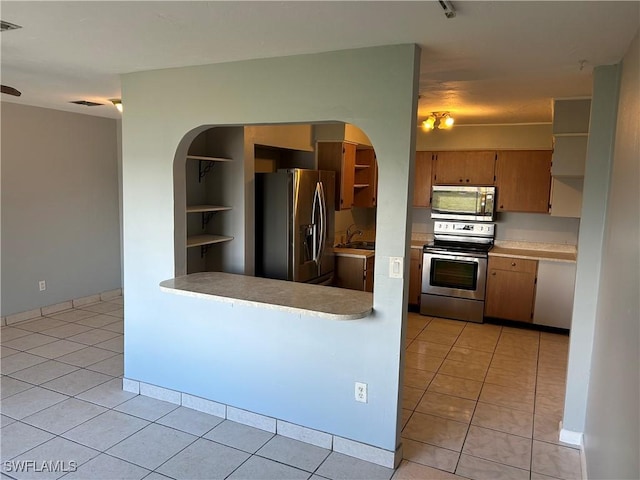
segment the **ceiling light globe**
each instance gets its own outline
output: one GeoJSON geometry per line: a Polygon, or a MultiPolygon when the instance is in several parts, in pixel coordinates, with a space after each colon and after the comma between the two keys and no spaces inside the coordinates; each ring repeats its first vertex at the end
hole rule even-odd
{"type": "Polygon", "coordinates": [[[421,124],[423,125],[423,129],[429,131],[429,130],[433,130],[435,126],[435,120],[436,120],[434,116],[430,116],[421,124]]]}

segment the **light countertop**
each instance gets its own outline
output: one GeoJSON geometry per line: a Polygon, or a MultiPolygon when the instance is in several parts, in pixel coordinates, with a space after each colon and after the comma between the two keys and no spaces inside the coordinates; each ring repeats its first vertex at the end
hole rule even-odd
{"type": "Polygon", "coordinates": [[[375,250],[360,249],[354,248],[349,248],[333,247],[334,255],[338,256],[347,257],[356,257],[365,259],[371,257],[375,255],[375,250]]]}
{"type": "Polygon", "coordinates": [[[510,257],[535,260],[566,262],[576,263],[577,255],[575,246],[530,243],[526,242],[497,242],[489,253],[489,256],[510,257]]]}
{"type": "Polygon", "coordinates": [[[160,283],[160,289],[169,293],[241,305],[280,310],[286,312],[337,320],[353,320],[367,317],[372,311],[373,297],[372,293],[331,287],[218,272],[201,272],[166,280],[160,283]]]}

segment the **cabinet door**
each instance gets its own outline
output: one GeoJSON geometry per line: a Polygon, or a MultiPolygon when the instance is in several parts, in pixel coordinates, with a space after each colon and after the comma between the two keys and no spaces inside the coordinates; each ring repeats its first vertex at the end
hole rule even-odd
{"type": "Polygon", "coordinates": [[[408,301],[409,305],[419,305],[420,301],[422,274],[422,249],[411,248],[410,268],[409,291],[409,297],[408,301]]]}
{"type": "Polygon", "coordinates": [[[365,278],[366,272],[365,268],[366,262],[363,257],[354,257],[336,256],[336,261],[334,277],[334,286],[344,288],[363,291],[365,287],[365,278]]]}
{"type": "Polygon", "coordinates": [[[465,183],[473,185],[494,185],[495,177],[495,168],[496,152],[492,151],[479,151],[475,152],[469,152],[465,166],[465,183]]]}
{"type": "Polygon", "coordinates": [[[527,322],[532,322],[532,316],[534,303],[537,265],[537,261],[494,257],[490,257],[485,304],[485,316],[503,319],[527,322]]]}
{"type": "Polygon", "coordinates": [[[495,172],[495,159],[496,155],[494,151],[453,151],[449,152],[438,152],[435,165],[435,183],[441,185],[493,185],[495,172]]]}
{"type": "Polygon", "coordinates": [[[415,159],[414,186],[413,203],[413,207],[430,207],[432,179],[432,174],[433,152],[423,151],[417,151],[415,159]]]}
{"type": "Polygon", "coordinates": [[[342,171],[340,189],[340,209],[349,209],[353,206],[354,198],[355,162],[356,164],[356,144],[344,143],[342,151],[342,171]]]}
{"type": "Polygon", "coordinates": [[[565,262],[539,261],[534,314],[533,323],[567,329],[571,328],[575,284],[576,264],[565,262]]]}
{"type": "Polygon", "coordinates": [[[438,152],[435,161],[434,183],[440,185],[448,185],[465,184],[465,171],[467,160],[466,152],[459,152],[453,151],[451,152],[438,152]]]}
{"type": "Polygon", "coordinates": [[[364,290],[368,292],[373,292],[374,282],[374,260],[376,259],[372,256],[367,258],[365,264],[366,264],[366,268],[364,276],[364,290]]]}
{"type": "Polygon", "coordinates": [[[502,211],[541,213],[548,213],[551,181],[551,165],[552,151],[499,151],[496,164],[497,210],[502,211]]]}

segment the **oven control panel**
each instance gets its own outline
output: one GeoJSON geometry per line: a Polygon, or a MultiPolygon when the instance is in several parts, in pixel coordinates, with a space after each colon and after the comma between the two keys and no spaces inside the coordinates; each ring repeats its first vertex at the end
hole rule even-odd
{"type": "Polygon", "coordinates": [[[434,224],[434,234],[446,234],[471,236],[494,237],[495,229],[495,223],[475,223],[459,222],[437,221],[434,224]]]}

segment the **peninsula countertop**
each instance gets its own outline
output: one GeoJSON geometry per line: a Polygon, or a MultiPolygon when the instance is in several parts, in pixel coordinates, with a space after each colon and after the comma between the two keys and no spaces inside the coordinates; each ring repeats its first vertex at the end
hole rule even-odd
{"type": "Polygon", "coordinates": [[[201,272],[166,280],[160,283],[160,290],[175,294],[242,305],[281,310],[286,312],[337,320],[354,320],[367,317],[372,311],[373,297],[372,293],[317,285],[219,272],[201,272]]]}

